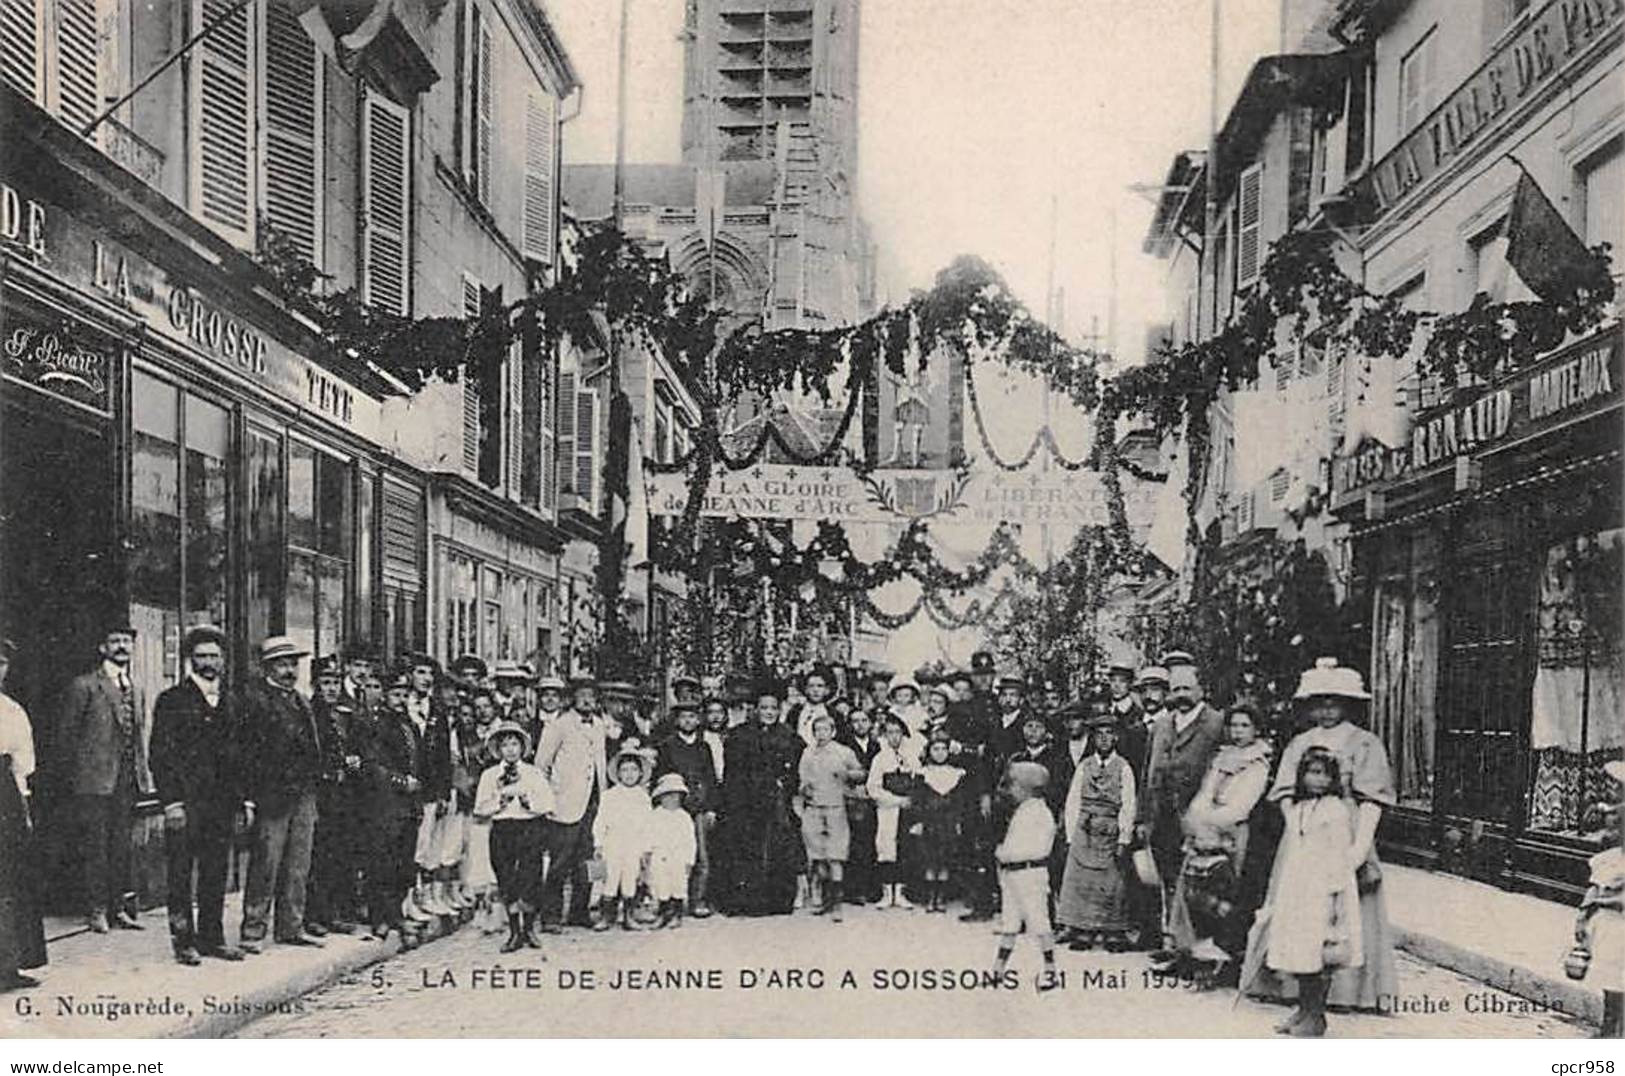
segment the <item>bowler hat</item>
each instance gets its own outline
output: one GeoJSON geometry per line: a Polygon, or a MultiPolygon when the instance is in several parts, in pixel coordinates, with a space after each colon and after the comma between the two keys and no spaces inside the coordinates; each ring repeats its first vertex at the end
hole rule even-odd
{"type": "Polygon", "coordinates": [[[197,645],[207,642],[212,642],[224,648],[227,642],[225,634],[222,630],[215,626],[206,624],[192,627],[185,634],[182,641],[182,655],[190,655],[197,645]]]}
{"type": "Polygon", "coordinates": [[[596,689],[599,685],[597,678],[591,675],[581,674],[570,677],[568,686],[570,691],[574,691],[586,688],[592,688],[596,689]]]}
{"type": "Polygon", "coordinates": [[[397,670],[386,678],[384,685],[385,689],[402,688],[410,689],[412,685],[410,674],[405,670],[397,670]]]}
{"type": "Polygon", "coordinates": [[[414,651],[402,655],[401,662],[402,667],[408,670],[420,667],[427,667],[439,674],[439,665],[435,658],[424,652],[414,651]]]}
{"type": "Polygon", "coordinates": [[[1086,727],[1092,730],[1102,728],[1109,728],[1115,731],[1118,729],[1118,718],[1108,710],[1104,712],[1094,711],[1089,713],[1086,727]]]}
{"type": "Polygon", "coordinates": [[[984,650],[973,654],[970,670],[974,673],[990,673],[995,671],[995,662],[992,653],[984,650]]]}
{"type": "Polygon", "coordinates": [[[651,798],[657,800],[662,796],[673,793],[686,795],[690,790],[681,774],[673,772],[664,775],[657,780],[651,793],[651,798]]]}
{"type": "Polygon", "coordinates": [[[1026,681],[1019,675],[1012,673],[1006,673],[997,677],[996,686],[1000,688],[1007,686],[1013,686],[1025,690],[1027,686],[1026,681]]]}
{"type": "Polygon", "coordinates": [[[699,679],[691,675],[683,674],[673,678],[671,682],[671,687],[674,692],[684,688],[696,691],[700,690],[702,686],[699,679]]]}
{"type": "Polygon", "coordinates": [[[1113,675],[1124,676],[1132,678],[1134,674],[1134,669],[1132,665],[1122,661],[1115,661],[1108,665],[1108,676],[1113,675]]]}
{"type": "Polygon", "coordinates": [[[313,672],[314,677],[318,679],[326,678],[337,679],[342,679],[344,675],[343,666],[338,655],[327,655],[317,660],[313,672]]]}
{"type": "Polygon", "coordinates": [[[344,657],[347,662],[376,662],[379,657],[377,648],[370,643],[354,643],[345,648],[344,657]]]}
{"type": "Polygon", "coordinates": [[[290,658],[301,658],[309,655],[309,651],[299,646],[289,637],[285,635],[268,636],[262,643],[260,650],[260,661],[264,663],[290,658]]]}

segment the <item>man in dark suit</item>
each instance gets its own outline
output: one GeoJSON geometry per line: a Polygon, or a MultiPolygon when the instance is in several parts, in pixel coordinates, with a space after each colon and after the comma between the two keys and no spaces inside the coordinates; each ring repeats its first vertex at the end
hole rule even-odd
{"type": "MultiPolygon", "coordinates": [[[[1172,894],[1182,860],[1182,821],[1185,811],[1198,790],[1211,761],[1223,742],[1224,715],[1203,702],[1203,690],[1194,664],[1176,664],[1169,667],[1169,709],[1159,716],[1153,729],[1146,764],[1146,788],[1138,803],[1137,840],[1150,846],[1162,886],[1164,910],[1172,894]]],[[[1162,918],[1166,935],[1166,910],[1162,918]]]]}
{"type": "Polygon", "coordinates": [[[317,808],[317,792],[328,760],[310,703],[296,690],[299,662],[309,654],[285,636],[272,636],[262,642],[260,660],[261,677],[247,688],[242,710],[249,790],[257,809],[241,933],[241,948],[251,954],[262,952],[275,904],[275,941],[286,945],[321,947],[321,940],[304,935],[305,902],[317,808]]]}
{"type": "Polygon", "coordinates": [[[225,635],[213,625],[190,628],[182,640],[184,679],[156,697],[150,749],[151,771],[164,811],[169,923],[175,958],[182,965],[197,966],[204,954],[233,962],[244,958],[241,951],[226,944],[223,922],[223,909],[234,822],[245,801],[241,768],[241,728],[232,702],[223,692],[225,635]],[[196,919],[193,904],[193,868],[196,872],[196,919]]]}
{"type": "Polygon", "coordinates": [[[143,929],[124,907],[124,895],[130,880],[133,807],[138,795],[143,741],[140,725],[145,708],[129,674],[135,631],[131,626],[121,625],[108,629],[99,647],[99,667],[72,680],[63,696],[56,732],[67,753],[66,776],[80,840],[87,922],[93,932],[106,933],[110,926],[131,930],[143,929]]]}
{"type": "MultiPolygon", "coordinates": [[[[847,811],[851,839],[846,871],[846,898],[853,903],[862,904],[878,901],[882,894],[876,860],[876,837],[878,821],[874,802],[869,798],[865,784],[859,784],[848,794],[847,811]]],[[[854,709],[848,716],[846,735],[840,740],[851,750],[867,774],[882,745],[872,714],[865,709],[854,709]]]]}

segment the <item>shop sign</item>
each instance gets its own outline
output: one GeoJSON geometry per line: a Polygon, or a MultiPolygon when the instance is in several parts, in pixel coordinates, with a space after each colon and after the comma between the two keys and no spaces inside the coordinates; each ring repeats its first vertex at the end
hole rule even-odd
{"type": "Polygon", "coordinates": [[[53,327],[11,317],[7,321],[0,347],[0,362],[6,376],[107,415],[111,413],[114,353],[99,342],[91,342],[82,331],[76,334],[66,323],[53,327]]]}
{"type": "Polygon", "coordinates": [[[1394,448],[1369,440],[1351,454],[1337,459],[1332,464],[1333,507],[1342,507],[1362,497],[1366,492],[1506,442],[1596,411],[1620,398],[1621,354],[1621,328],[1616,326],[1559,352],[1528,373],[1487,390],[1467,402],[1421,414],[1407,444],[1394,448]]]}
{"type": "Polygon", "coordinates": [[[1625,23],[1625,0],[1552,0],[1536,13],[1412,133],[1392,149],[1359,184],[1359,190],[1380,214],[1468,150],[1488,128],[1543,87],[1550,85],[1568,60],[1625,23]]]}
{"type": "MultiPolygon", "coordinates": [[[[789,520],[827,520],[846,523],[906,523],[910,521],[1048,523],[1101,526],[1109,521],[1104,484],[1096,472],[1008,472],[907,469],[876,470],[864,476],[844,467],[823,468],[763,463],[751,468],[711,475],[701,509],[703,516],[789,520]]],[[[686,473],[654,474],[649,480],[650,512],[657,515],[682,515],[691,496],[686,473]]]]}
{"type": "Polygon", "coordinates": [[[49,255],[49,268],[55,274],[141,316],[153,331],[191,346],[281,397],[376,442],[382,434],[382,404],[274,338],[200,290],[174,280],[164,270],[96,232],[68,214],[33,199],[7,183],[0,183],[0,241],[17,244],[37,255],[49,255]]]}

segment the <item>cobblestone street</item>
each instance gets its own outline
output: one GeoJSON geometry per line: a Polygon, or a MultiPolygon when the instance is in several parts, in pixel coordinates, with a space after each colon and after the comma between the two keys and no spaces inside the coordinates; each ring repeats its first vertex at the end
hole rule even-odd
{"type": "MultiPolygon", "coordinates": [[[[841,926],[803,914],[787,919],[689,921],[680,931],[595,934],[579,930],[552,940],[545,953],[497,954],[500,936],[485,936],[473,927],[306,996],[289,1011],[244,1027],[242,1037],[761,1036],[938,1036],[1267,1037],[1286,1010],[1249,1001],[1235,1004],[1233,991],[1202,992],[1150,976],[1143,954],[1060,953],[1067,988],[1044,996],[1034,992],[1038,955],[1024,944],[1017,949],[1015,989],[972,985],[992,959],[994,942],[987,927],[917,912],[852,909],[841,926]],[[683,985],[663,982],[675,972],[683,985]]],[[[1582,1037],[1588,1029],[1557,1014],[1528,1012],[1529,1003],[1452,972],[1399,955],[1405,1012],[1393,1016],[1333,1014],[1332,1037],[1582,1037]]]]}

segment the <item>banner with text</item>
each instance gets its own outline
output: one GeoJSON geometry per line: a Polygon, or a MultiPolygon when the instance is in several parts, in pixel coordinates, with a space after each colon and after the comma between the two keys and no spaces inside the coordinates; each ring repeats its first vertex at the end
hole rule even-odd
{"type": "MultiPolygon", "coordinates": [[[[765,464],[712,475],[701,511],[703,516],[790,520],[826,520],[845,523],[900,523],[918,519],[951,522],[1105,525],[1110,522],[1104,485],[1098,473],[1090,471],[1021,472],[884,469],[862,476],[844,467],[818,468],[779,464],[765,464]]],[[[681,515],[690,500],[687,474],[667,473],[648,477],[650,512],[656,515],[681,515]]]]}

